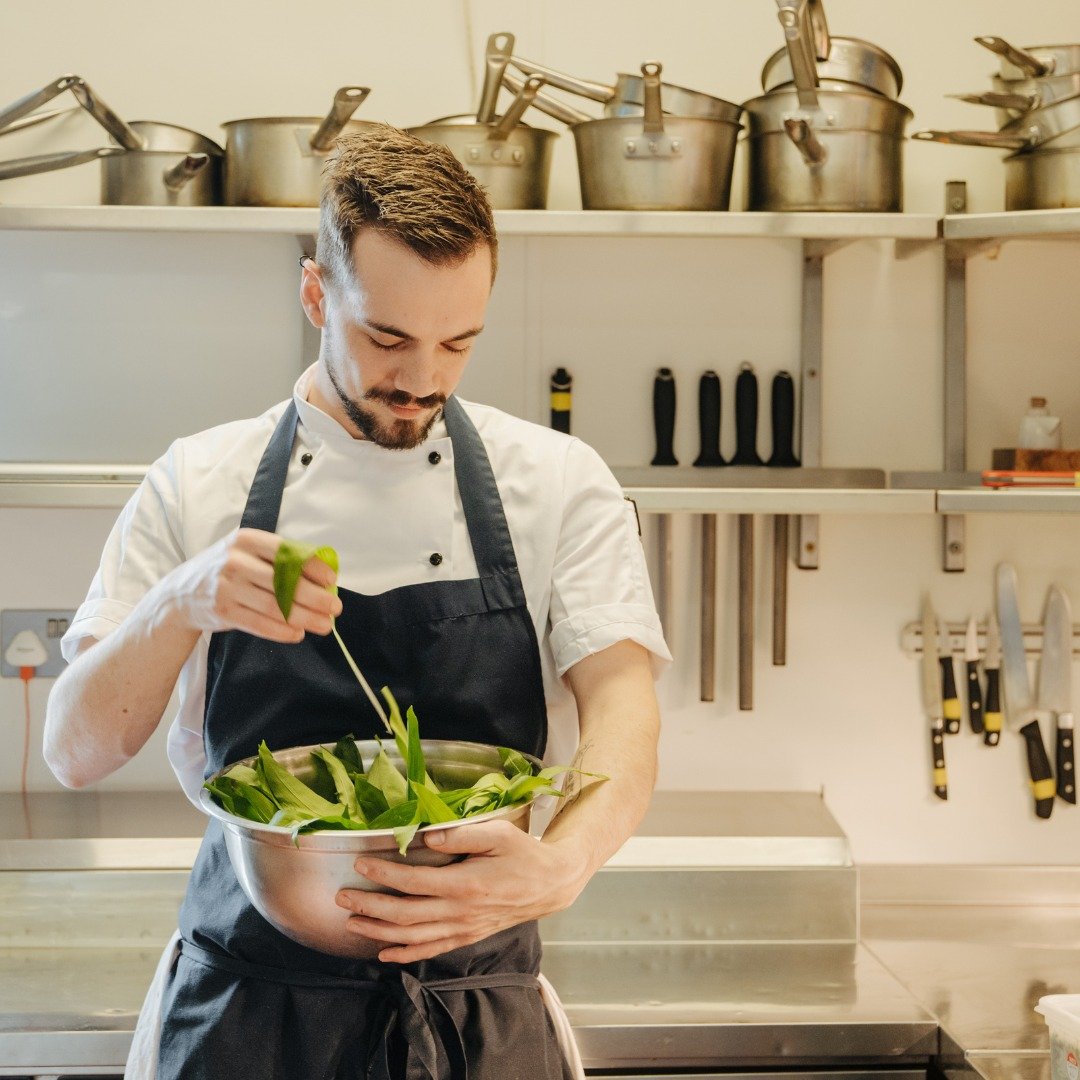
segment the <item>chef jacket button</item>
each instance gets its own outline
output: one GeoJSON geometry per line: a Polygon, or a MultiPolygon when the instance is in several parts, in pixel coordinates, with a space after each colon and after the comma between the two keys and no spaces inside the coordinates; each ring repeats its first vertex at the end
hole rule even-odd
{"type": "Polygon", "coordinates": [[[304,452],[302,455],[300,460],[302,465],[306,467],[312,462],[313,456],[310,452],[304,452]]]}
{"type": "Polygon", "coordinates": [[[436,465],[440,463],[442,459],[441,454],[437,451],[432,451],[428,456],[428,460],[432,465],[436,465]]]}
{"type": "Polygon", "coordinates": [[[438,552],[434,552],[429,557],[429,562],[434,566],[440,565],[443,561],[443,555],[438,552]]]}

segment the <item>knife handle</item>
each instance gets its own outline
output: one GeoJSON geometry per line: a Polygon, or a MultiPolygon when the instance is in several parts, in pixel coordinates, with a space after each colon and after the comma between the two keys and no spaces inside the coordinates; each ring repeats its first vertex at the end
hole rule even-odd
{"type": "Polygon", "coordinates": [[[947,773],[944,750],[944,730],[940,724],[935,724],[930,728],[933,771],[932,775],[935,795],[940,799],[947,800],[948,794],[947,773]]]}
{"type": "Polygon", "coordinates": [[[961,725],[961,709],[956,686],[954,666],[952,656],[939,657],[942,674],[943,708],[945,723],[945,729],[948,734],[954,734],[959,733],[961,725]]]}
{"type": "Polygon", "coordinates": [[[653,408],[656,443],[656,453],[650,464],[654,465],[674,466],[678,464],[673,447],[676,404],[675,379],[671,368],[659,368],[654,380],[653,393],[653,408]]]}
{"type": "Polygon", "coordinates": [[[783,370],[774,377],[771,390],[771,412],[773,447],[773,452],[767,463],[770,467],[789,468],[798,467],[800,463],[795,455],[793,447],[794,436],[795,400],[794,382],[791,374],[783,370]]]}
{"type": "Polygon", "coordinates": [[[1063,801],[1073,804],[1077,802],[1075,780],[1074,741],[1073,718],[1071,714],[1058,714],[1056,738],[1056,762],[1057,794],[1063,801]]]}
{"type": "Polygon", "coordinates": [[[986,668],[986,689],[984,715],[984,743],[989,746],[995,746],[999,743],[1002,726],[1002,717],[1000,699],[1000,668],[986,668]]]}
{"type": "Polygon", "coordinates": [[[1040,818],[1046,819],[1051,816],[1056,788],[1047,754],[1043,742],[1037,716],[1019,730],[1025,740],[1029,772],[1035,801],[1036,814],[1040,818]]]}
{"type": "Polygon", "coordinates": [[[978,672],[978,661],[966,660],[968,717],[972,733],[981,734],[984,730],[982,692],[978,672]]]}
{"type": "Polygon", "coordinates": [[[550,381],[550,422],[553,429],[566,433],[570,433],[570,425],[572,394],[572,376],[565,368],[560,367],[553,374],[550,381]]]}
{"type": "Polygon", "coordinates": [[[716,372],[709,370],[702,375],[699,382],[699,425],[700,441],[699,454],[693,463],[694,467],[717,467],[725,465],[719,448],[721,411],[721,382],[716,372]]]}
{"type": "Polygon", "coordinates": [[[730,465],[762,465],[763,462],[757,451],[758,396],[758,384],[757,377],[749,364],[744,364],[736,380],[735,393],[736,451],[730,465]]]}

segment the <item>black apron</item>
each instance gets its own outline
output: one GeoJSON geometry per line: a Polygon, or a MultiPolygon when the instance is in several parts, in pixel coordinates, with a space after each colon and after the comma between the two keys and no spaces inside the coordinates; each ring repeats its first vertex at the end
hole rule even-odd
{"type": "MultiPolygon", "coordinates": [[[[164,994],[158,1080],[490,1080],[568,1080],[570,1075],[538,989],[540,946],[536,922],[525,923],[430,960],[404,965],[336,957],[304,947],[277,931],[249,904],[232,869],[219,824],[209,823],[180,913],[181,953],[164,994]]],[[[494,742],[542,757],[548,732],[538,642],[526,602],[500,497],[483,443],[459,402],[451,396],[443,412],[454,452],[454,469],[479,576],[472,580],[427,582],[369,596],[342,589],[338,631],[373,686],[389,685],[402,705],[415,704],[425,738],[494,742]]],[[[365,739],[385,731],[332,638],[308,634],[300,645],[280,645],[239,631],[213,633],[209,647],[204,734],[208,776],[233,761],[253,755],[264,738],[272,749],[334,741],[349,733],[365,739]]],[[[241,526],[275,532],[299,416],[290,402],[263,454],[243,514],[241,526]]],[[[357,529],[380,507],[353,507],[357,529]]],[[[449,467],[433,452],[430,468],[449,467]]]]}

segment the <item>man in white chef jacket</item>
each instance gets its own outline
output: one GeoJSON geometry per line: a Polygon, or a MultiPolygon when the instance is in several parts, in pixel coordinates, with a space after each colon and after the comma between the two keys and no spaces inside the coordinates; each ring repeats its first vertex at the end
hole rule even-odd
{"type": "Polygon", "coordinates": [[[497,240],[487,196],[448,151],[387,127],[341,140],[326,169],[317,253],[302,264],[301,299],[307,318],[323,332],[318,360],[297,381],[292,398],[262,414],[178,440],[154,465],[114,526],[89,593],[63,643],[70,666],[56,683],[48,705],[44,756],[63,784],[80,788],[107,776],[135,755],[154,731],[178,681],[181,706],[168,734],[169,759],[193,802],[206,776],[267,742],[273,749],[378,733],[350,672],[314,665],[334,619],[368,679],[416,706],[424,736],[506,744],[610,778],[602,782],[574,779],[540,842],[502,821],[439,834],[427,841],[466,859],[438,869],[359,859],[359,872],[405,895],[344,891],[337,898],[354,930],[385,944],[376,961],[343,960],[297,945],[260,918],[236,885],[215,825],[208,830],[184,903],[179,945],[162,970],[160,1077],[224,1077],[242,1039],[245,1077],[348,1078],[370,1074],[455,1076],[455,1053],[465,1053],[471,1079],[573,1076],[542,1003],[536,919],[565,908],[639,823],[654,785],[659,720],[652,679],[670,657],[659,629],[633,510],[599,456],[582,442],[453,395],[483,324],[497,262],[497,240]],[[274,554],[282,537],[337,548],[341,576],[315,560],[306,565],[288,621],[281,616],[272,588],[274,554]],[[414,1003],[435,994],[443,1023],[414,1003]],[[258,1048],[244,1034],[258,1015],[258,1048]]]}

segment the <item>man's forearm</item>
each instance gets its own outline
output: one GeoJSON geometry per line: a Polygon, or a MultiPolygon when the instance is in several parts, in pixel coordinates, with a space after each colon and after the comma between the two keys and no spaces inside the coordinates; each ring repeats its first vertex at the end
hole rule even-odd
{"type": "Polygon", "coordinates": [[[649,805],[657,773],[657,746],[660,723],[647,652],[632,642],[623,642],[584,661],[571,671],[570,681],[578,701],[581,724],[581,740],[573,764],[575,768],[609,777],[604,782],[571,773],[555,816],[544,835],[544,841],[565,844],[577,854],[583,886],[637,828],[649,805]]]}
{"type": "Polygon", "coordinates": [[[43,754],[53,773],[68,787],[81,787],[107,776],[132,758],[155,730],[168,704],[180,670],[198,640],[199,632],[180,625],[157,588],[144,597],[117,630],[81,653],[59,677],[48,699],[43,754]]]}

